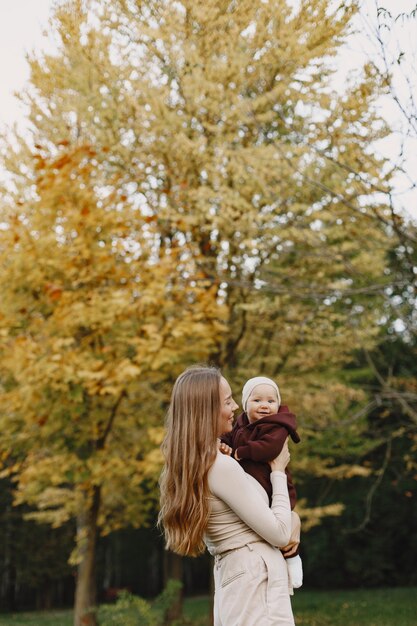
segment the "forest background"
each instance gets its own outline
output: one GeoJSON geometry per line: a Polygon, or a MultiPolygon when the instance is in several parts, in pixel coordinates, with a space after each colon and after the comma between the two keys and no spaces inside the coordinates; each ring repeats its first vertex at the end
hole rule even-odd
{"type": "Polygon", "coordinates": [[[416,368],[416,222],[395,186],[409,143],[416,140],[415,65],[401,50],[391,58],[385,44],[398,25],[415,27],[415,11],[399,14],[376,5],[375,56],[348,74],[344,90],[333,87],[339,52],[350,34],[359,3],[324,1],[288,3],[283,0],[204,1],[65,0],[56,4],[50,23],[57,50],[30,56],[31,78],[21,96],[27,107],[29,134],[12,128],[4,133],[1,154],[9,178],[3,183],[0,211],[0,330],[1,602],[7,608],[71,603],[75,591],[76,620],[89,607],[123,587],[149,597],[159,592],[169,576],[182,576],[187,594],[207,591],[210,585],[210,559],[180,560],[165,552],[155,527],[164,415],[175,376],[193,362],[218,364],[231,383],[237,400],[245,379],[262,373],[278,380],[284,400],[298,416],[302,444],[293,449],[292,470],[298,487],[306,585],[324,587],[415,585],[416,539],[411,526],[415,518],[417,393],[416,368]],[[378,103],[381,97],[392,98],[404,122],[394,129],[382,118],[378,103]],[[396,163],[380,154],[377,143],[394,134],[402,148],[396,163]],[[409,91],[399,96],[392,69],[399,65],[409,91]]]}

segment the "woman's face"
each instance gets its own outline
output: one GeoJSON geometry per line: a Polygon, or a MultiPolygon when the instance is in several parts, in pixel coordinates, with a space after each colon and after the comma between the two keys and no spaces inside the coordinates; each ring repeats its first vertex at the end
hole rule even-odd
{"type": "Polygon", "coordinates": [[[234,412],[238,407],[232,396],[232,392],[229,384],[225,378],[221,376],[220,389],[220,398],[221,410],[218,427],[218,438],[223,434],[231,431],[233,426],[233,416],[234,412]]]}

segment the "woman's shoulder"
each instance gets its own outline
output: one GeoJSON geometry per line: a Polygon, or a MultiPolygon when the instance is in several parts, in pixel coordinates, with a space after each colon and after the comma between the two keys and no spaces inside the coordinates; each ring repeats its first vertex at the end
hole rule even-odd
{"type": "Polygon", "coordinates": [[[208,477],[209,488],[213,496],[215,496],[225,501],[240,502],[242,497],[247,502],[252,499],[255,504],[259,504],[259,493],[269,509],[268,501],[268,497],[264,489],[255,478],[246,473],[238,462],[230,456],[219,453],[216,458],[214,463],[209,472],[208,477]]]}
{"type": "Polygon", "coordinates": [[[220,452],[218,452],[210,471],[219,472],[231,472],[236,471],[237,468],[242,469],[237,461],[232,457],[227,454],[223,454],[220,452]]]}
{"type": "Polygon", "coordinates": [[[223,454],[220,452],[218,452],[214,462],[210,470],[210,474],[216,475],[219,474],[223,475],[228,474],[233,474],[237,472],[243,472],[243,470],[235,459],[228,455],[223,454]]]}
{"type": "Polygon", "coordinates": [[[226,466],[231,464],[233,465],[238,462],[229,454],[223,454],[222,452],[218,451],[214,463],[221,464],[226,466]]]}
{"type": "Polygon", "coordinates": [[[218,465],[222,467],[232,467],[235,465],[239,465],[235,459],[230,455],[224,454],[219,451],[218,450],[213,466],[218,465]]]}

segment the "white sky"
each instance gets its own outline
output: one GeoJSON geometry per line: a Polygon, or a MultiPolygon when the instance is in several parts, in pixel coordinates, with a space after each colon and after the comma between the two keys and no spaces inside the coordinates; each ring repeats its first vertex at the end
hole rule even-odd
{"type": "Polygon", "coordinates": [[[19,90],[27,81],[29,74],[25,56],[27,52],[33,49],[43,49],[45,45],[45,39],[42,35],[42,31],[47,28],[49,14],[54,0],[0,0],[0,124],[10,125],[22,117],[22,112],[17,101],[13,96],[13,92],[19,90]]]}
{"type": "MultiPolygon", "coordinates": [[[[51,49],[44,31],[48,31],[48,18],[55,0],[0,0],[0,127],[22,121],[24,117],[22,107],[12,94],[23,87],[29,76],[28,66],[25,57],[28,51],[51,49]]],[[[342,64],[353,67],[363,64],[364,54],[372,54],[373,48],[366,36],[367,20],[366,15],[376,15],[376,0],[362,0],[363,16],[358,23],[364,34],[354,39],[348,47],[349,51],[342,64]]],[[[407,213],[417,216],[417,193],[415,190],[410,196],[404,193],[409,183],[406,177],[398,177],[398,202],[405,207],[407,213]]],[[[417,30],[417,16],[406,28],[402,28],[400,35],[406,51],[409,55],[416,52],[417,30]]],[[[385,7],[395,15],[403,11],[409,13],[416,5],[416,0],[380,0],[379,5],[385,7]]],[[[390,123],[394,122],[398,129],[402,123],[400,112],[394,104],[386,100],[381,102],[381,110],[390,123]]],[[[417,142],[410,142],[407,149],[410,153],[407,157],[405,166],[409,171],[412,178],[416,179],[417,163],[417,142]]],[[[394,160],[400,149],[400,143],[394,137],[380,148],[385,154],[394,160]]]]}

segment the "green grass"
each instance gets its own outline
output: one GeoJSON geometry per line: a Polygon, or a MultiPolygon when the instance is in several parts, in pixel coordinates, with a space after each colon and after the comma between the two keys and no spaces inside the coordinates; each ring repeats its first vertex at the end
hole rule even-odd
{"type": "MultiPolygon", "coordinates": [[[[303,589],[296,591],[292,601],[296,624],[298,626],[417,626],[417,589],[413,588],[335,591],[310,591],[303,589]]],[[[189,617],[199,617],[210,612],[210,600],[206,598],[191,598],[186,601],[185,614],[189,617]]]]}
{"type": "Polygon", "coordinates": [[[32,612],[27,612],[8,614],[0,614],[0,626],[73,626],[73,614],[72,610],[52,610],[46,612],[42,611],[32,612]]]}
{"type": "MultiPolygon", "coordinates": [[[[297,626],[415,626],[417,622],[417,588],[398,588],[396,589],[354,590],[348,591],[312,591],[301,589],[296,592],[293,598],[293,607],[297,626]]],[[[0,614],[0,626],[72,626],[72,611],[57,611],[5,614],[0,614]]],[[[211,602],[208,597],[186,598],[184,609],[186,616],[190,618],[203,618],[210,615],[211,602]]]]}
{"type": "Polygon", "coordinates": [[[396,589],[386,589],[339,591],[309,591],[300,589],[293,597],[293,608],[296,620],[297,626],[415,626],[417,622],[417,588],[398,588],[396,589]]]}

